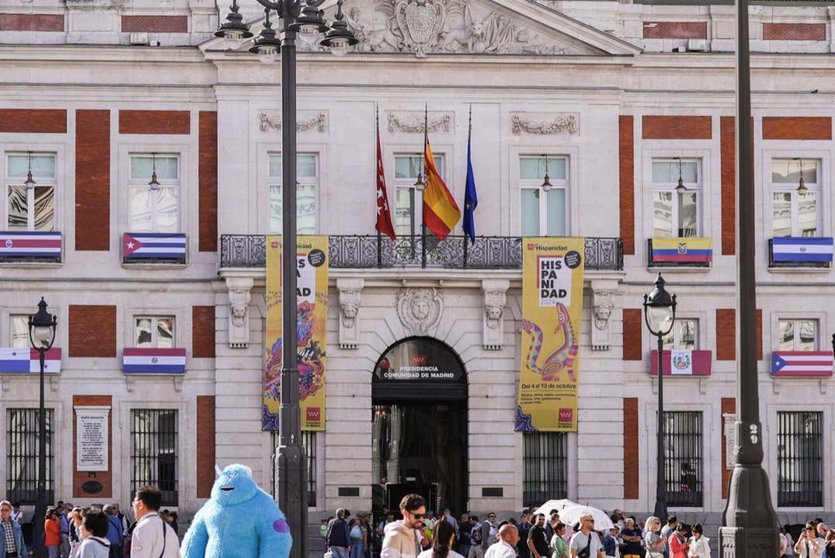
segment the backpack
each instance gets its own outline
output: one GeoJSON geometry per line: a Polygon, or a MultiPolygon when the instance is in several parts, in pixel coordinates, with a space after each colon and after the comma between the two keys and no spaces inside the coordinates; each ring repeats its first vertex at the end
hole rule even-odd
{"type": "Polygon", "coordinates": [[[488,538],[488,542],[487,540],[488,545],[491,545],[497,542],[497,530],[495,526],[491,523],[488,538]]]}
{"type": "Polygon", "coordinates": [[[481,524],[476,524],[471,530],[471,541],[474,545],[482,543],[481,530],[481,524]]]}

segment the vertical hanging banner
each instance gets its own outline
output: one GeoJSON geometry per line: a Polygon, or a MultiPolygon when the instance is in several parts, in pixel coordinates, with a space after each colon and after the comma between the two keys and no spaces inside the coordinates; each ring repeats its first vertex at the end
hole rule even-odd
{"type": "Polygon", "coordinates": [[[578,351],[584,275],[584,238],[529,237],[523,239],[523,286],[521,360],[515,430],[524,432],[547,431],[577,431],[577,390],[579,375],[579,358],[578,351]]]}
{"type": "MultiPolygon", "coordinates": [[[[299,379],[299,397],[301,412],[301,430],[306,431],[325,431],[325,391],[326,335],[328,272],[328,238],[324,236],[298,236],[297,241],[297,305],[298,309],[297,344],[299,379]]],[[[279,426],[281,372],[283,364],[282,301],[282,247],[281,236],[266,236],[266,299],[267,313],[263,381],[263,399],[262,430],[277,431],[279,426]]]]}

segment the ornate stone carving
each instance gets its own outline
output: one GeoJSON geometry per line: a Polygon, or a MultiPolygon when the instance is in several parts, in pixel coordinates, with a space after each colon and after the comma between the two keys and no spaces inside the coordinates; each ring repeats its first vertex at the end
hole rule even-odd
{"type": "Polygon", "coordinates": [[[517,112],[511,114],[511,130],[514,135],[556,135],[561,133],[574,134],[579,134],[579,115],[575,113],[535,113],[517,112]]]}
{"type": "MultiPolygon", "coordinates": [[[[387,113],[387,128],[390,133],[397,133],[395,132],[418,134],[425,134],[426,122],[425,112],[411,111],[409,112],[393,113],[391,112],[387,113]]],[[[429,133],[450,133],[453,127],[453,113],[430,113],[428,120],[429,133]]]]}
{"type": "Polygon", "coordinates": [[[443,310],[443,300],[439,292],[433,288],[406,288],[400,291],[397,305],[398,315],[408,335],[427,335],[438,323],[443,310]]]}
{"type": "Polygon", "coordinates": [[[509,280],[482,280],[482,287],[484,304],[483,327],[483,346],[485,350],[501,350],[503,343],[503,311],[506,305],[506,293],[509,287],[509,280]]]}
{"type": "Polygon", "coordinates": [[[418,58],[426,57],[426,52],[438,42],[440,33],[443,28],[446,16],[446,9],[443,0],[400,0],[395,5],[395,13],[398,24],[402,33],[405,44],[413,50],[418,58]]]}
{"type": "Polygon", "coordinates": [[[616,292],[617,284],[610,281],[592,281],[592,315],[591,340],[592,350],[597,351],[608,351],[611,343],[611,315],[614,308],[614,299],[616,292]]]}
{"type": "Polygon", "coordinates": [[[226,283],[228,291],[229,303],[228,344],[231,348],[247,348],[249,341],[249,305],[251,298],[251,289],[254,283],[253,278],[226,277],[226,283]]]}
{"type": "MultiPolygon", "coordinates": [[[[319,133],[323,133],[327,131],[328,125],[327,113],[323,112],[315,113],[302,113],[297,121],[296,127],[298,132],[314,130],[319,133]]],[[[268,111],[264,110],[259,112],[259,128],[261,132],[266,132],[270,130],[280,131],[282,129],[281,116],[279,112],[275,111],[268,111]]]]}
{"type": "Polygon", "coordinates": [[[359,326],[358,328],[359,318],[358,313],[360,308],[361,292],[364,285],[364,280],[355,278],[339,278],[336,285],[339,295],[340,316],[338,329],[339,343],[340,348],[345,349],[354,349],[358,348],[359,326]]]}

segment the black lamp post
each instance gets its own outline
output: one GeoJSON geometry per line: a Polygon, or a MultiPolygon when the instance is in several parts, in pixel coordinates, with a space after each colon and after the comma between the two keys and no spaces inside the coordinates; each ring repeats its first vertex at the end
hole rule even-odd
{"type": "MultiPolygon", "coordinates": [[[[282,268],[282,322],[283,345],[279,434],[279,446],[276,458],[276,496],[286,516],[294,542],[291,552],[292,558],[307,558],[307,528],[306,465],[304,449],[301,445],[301,422],[299,402],[299,381],[297,365],[297,320],[296,195],[297,171],[296,102],[296,35],[309,42],[315,40],[321,32],[326,33],[319,44],[329,48],[334,55],[341,56],[346,55],[350,47],[358,42],[344,20],[343,0],[338,0],[335,20],[328,26],[319,8],[325,0],[256,0],[264,7],[265,15],[264,27],[250,49],[265,64],[281,58],[282,156],[282,241],[283,245],[282,268]],[[280,21],[280,38],[272,27],[270,17],[273,12],[280,21]]],[[[237,48],[252,35],[238,11],[237,0],[233,0],[226,22],[221,25],[215,36],[223,37],[232,48],[237,48]]]]}
{"type": "Polygon", "coordinates": [[[649,294],[644,296],[644,305],[645,322],[651,334],[657,338],[658,404],[657,427],[657,466],[656,499],[654,514],[664,522],[667,516],[665,472],[664,437],[663,369],[663,337],[669,334],[674,326],[677,301],[675,294],[671,295],[666,291],[664,278],[658,273],[655,283],[655,289],[649,294]]]}
{"type": "Polygon", "coordinates": [[[28,325],[31,346],[39,353],[40,370],[39,379],[39,409],[38,448],[38,466],[36,504],[34,516],[33,544],[36,556],[43,557],[47,554],[43,541],[45,514],[47,505],[46,496],[46,440],[47,436],[45,402],[45,353],[53,346],[57,324],[57,316],[47,313],[47,304],[43,298],[38,304],[38,313],[29,316],[28,325]]]}

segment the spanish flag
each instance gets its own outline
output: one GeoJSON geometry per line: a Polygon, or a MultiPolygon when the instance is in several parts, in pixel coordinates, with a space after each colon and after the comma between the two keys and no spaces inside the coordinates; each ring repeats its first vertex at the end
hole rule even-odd
{"type": "Polygon", "coordinates": [[[436,167],[428,137],[425,141],[424,161],[425,177],[425,189],[423,195],[424,210],[423,214],[425,226],[439,239],[443,240],[457,224],[461,217],[461,212],[458,206],[443,180],[440,176],[436,167]]]}

